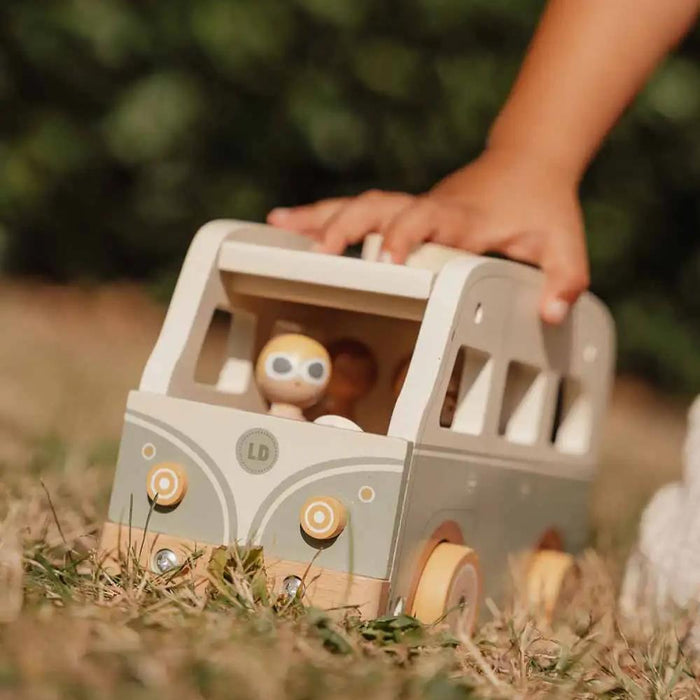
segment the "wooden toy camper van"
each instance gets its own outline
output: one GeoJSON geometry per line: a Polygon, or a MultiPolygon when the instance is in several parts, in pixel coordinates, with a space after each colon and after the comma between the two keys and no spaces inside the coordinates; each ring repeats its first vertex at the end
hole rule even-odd
{"type": "MultiPolygon", "coordinates": [[[[262,544],[267,568],[279,590],[297,591],[320,608],[354,605],[366,616],[407,612],[428,623],[444,618],[455,628],[470,630],[483,590],[496,599],[508,578],[508,555],[535,548],[552,535],[574,553],[586,538],[587,487],[592,476],[614,359],[613,327],[605,307],[590,294],[583,295],[562,327],[547,327],[538,320],[537,303],[542,281],[540,272],[522,265],[426,245],[403,266],[377,262],[377,240],[367,239],[362,259],[315,254],[304,237],[259,224],[216,220],[199,230],[188,253],[159,338],[145,368],[138,391],[130,392],[108,518],[100,548],[109,566],[125,558],[129,543],[137,543],[143,565],[159,574],[179,566],[205,573],[207,555],[217,546],[248,542],[262,544]],[[363,355],[367,375],[348,419],[293,420],[271,414],[254,376],[259,350],[280,332],[299,332],[352,357],[363,355]],[[227,319],[228,336],[223,364],[209,384],[195,375],[214,313],[227,319]],[[187,559],[195,550],[205,554],[195,561],[187,559]]],[[[558,586],[571,558],[559,552],[545,552],[530,570],[534,585],[547,596],[558,586]]]]}

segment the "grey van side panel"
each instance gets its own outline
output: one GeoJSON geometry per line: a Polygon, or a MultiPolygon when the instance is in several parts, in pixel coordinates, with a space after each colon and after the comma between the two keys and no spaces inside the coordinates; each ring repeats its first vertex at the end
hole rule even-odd
{"type": "Polygon", "coordinates": [[[509,554],[532,549],[546,530],[552,526],[562,534],[567,551],[576,552],[584,546],[587,538],[587,513],[589,481],[551,476],[509,466],[507,462],[465,454],[460,455],[443,451],[425,451],[414,449],[411,467],[411,477],[404,508],[411,516],[405,522],[397,552],[398,567],[393,578],[390,600],[407,596],[418,567],[418,561],[431,536],[440,524],[448,520],[456,522],[461,529],[466,545],[475,549],[480,559],[484,588],[489,597],[498,599],[507,583],[509,554]]]}

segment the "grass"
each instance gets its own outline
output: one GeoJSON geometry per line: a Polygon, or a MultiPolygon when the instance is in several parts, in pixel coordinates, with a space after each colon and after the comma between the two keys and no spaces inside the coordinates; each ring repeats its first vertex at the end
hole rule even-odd
{"type": "Polygon", "coordinates": [[[593,512],[598,552],[587,551],[579,558],[580,580],[550,625],[533,617],[519,602],[517,584],[509,601],[489,602],[490,618],[469,641],[453,639],[440,625],[428,629],[407,616],[363,622],[350,610],[328,614],[273,594],[255,552],[223,551],[206,597],[197,594],[190,583],[153,577],[131,562],[122,578],[107,575],[94,557],[94,545],[105,513],[126,390],[133,385],[156,334],[162,311],[131,290],[79,291],[11,286],[0,291],[0,323],[12,330],[0,342],[0,618],[0,700],[10,698],[261,699],[429,699],[541,697],[700,698],[699,666],[689,650],[688,621],[681,617],[663,626],[652,626],[650,618],[622,621],[615,610],[616,586],[636,514],[654,487],[677,474],[683,409],[627,382],[617,389],[603,458],[605,469],[595,488],[593,512]]]}
{"type": "Polygon", "coordinates": [[[12,513],[4,528],[23,534],[23,604],[21,612],[0,628],[0,698],[156,698],[165,695],[172,698],[341,698],[596,697],[683,698],[698,697],[693,664],[683,649],[687,631],[682,620],[655,631],[648,623],[622,624],[615,615],[614,587],[604,561],[591,551],[580,557],[581,584],[550,627],[532,618],[515,602],[501,610],[490,604],[493,615],[472,640],[456,640],[438,626],[429,629],[407,616],[362,622],[352,611],[331,615],[272,593],[255,552],[225,551],[206,597],[198,594],[190,582],[152,576],[130,561],[122,578],[112,577],[103,572],[91,552],[98,524],[84,506],[98,496],[100,466],[85,466],[85,484],[67,484],[52,474],[44,488],[28,475],[16,482],[12,513]]]}

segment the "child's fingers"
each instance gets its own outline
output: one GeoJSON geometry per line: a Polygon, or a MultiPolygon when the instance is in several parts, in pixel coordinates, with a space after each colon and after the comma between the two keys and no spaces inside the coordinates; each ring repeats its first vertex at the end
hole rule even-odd
{"type": "Polygon", "coordinates": [[[418,200],[395,220],[385,234],[384,248],[391,253],[392,259],[396,262],[404,262],[409,255],[425,241],[432,241],[439,244],[463,249],[475,253],[482,253],[487,247],[488,230],[483,226],[483,222],[476,211],[463,206],[453,204],[430,197],[423,197],[418,200]]]}
{"type": "Polygon", "coordinates": [[[478,208],[461,205],[453,205],[451,206],[441,206],[438,210],[438,225],[430,240],[443,245],[462,249],[475,254],[482,254],[488,251],[497,249],[501,244],[501,238],[500,229],[491,218],[478,208]]]}
{"type": "Polygon", "coordinates": [[[587,257],[582,236],[568,235],[553,236],[546,256],[541,262],[541,267],[545,275],[545,282],[540,305],[540,313],[543,320],[548,323],[557,325],[564,321],[572,305],[587,288],[589,284],[589,275],[587,257]]]}
{"type": "Polygon", "coordinates": [[[270,211],[267,216],[267,222],[272,225],[296,231],[307,232],[322,229],[333,215],[347,202],[350,198],[332,198],[319,201],[312,204],[290,208],[276,208],[270,211]]]}
{"type": "Polygon", "coordinates": [[[369,191],[349,201],[330,219],[322,232],[321,241],[317,246],[317,251],[332,254],[341,254],[347,246],[362,240],[367,234],[381,230],[391,219],[414,198],[409,194],[374,191],[369,191]]]}
{"type": "Polygon", "coordinates": [[[431,197],[419,197],[411,205],[397,215],[384,232],[383,249],[390,253],[393,262],[402,263],[421,244],[426,241],[432,241],[448,246],[457,247],[477,253],[483,252],[487,248],[488,232],[476,211],[462,206],[456,205],[431,197]]]}
{"type": "Polygon", "coordinates": [[[383,237],[382,249],[390,255],[392,262],[399,264],[404,263],[409,255],[422,243],[430,238],[438,224],[436,211],[436,207],[425,197],[415,198],[411,204],[396,214],[382,231],[383,237]]]}

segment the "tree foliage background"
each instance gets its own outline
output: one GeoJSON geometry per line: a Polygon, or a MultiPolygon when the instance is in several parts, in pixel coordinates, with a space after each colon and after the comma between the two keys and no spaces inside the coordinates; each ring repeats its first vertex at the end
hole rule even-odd
{"type": "MultiPolygon", "coordinates": [[[[3,0],[0,10],[0,252],[3,269],[65,281],[132,278],[169,288],[191,237],[201,222],[217,217],[261,219],[270,207],[374,187],[419,191],[480,152],[490,122],[505,97],[544,2],[536,0],[234,0],[3,0]]],[[[700,32],[696,31],[662,67],[613,134],[584,182],[582,193],[587,224],[594,290],[612,307],[618,326],[621,367],[643,372],[677,391],[700,391],[700,195],[700,32]]]]}

